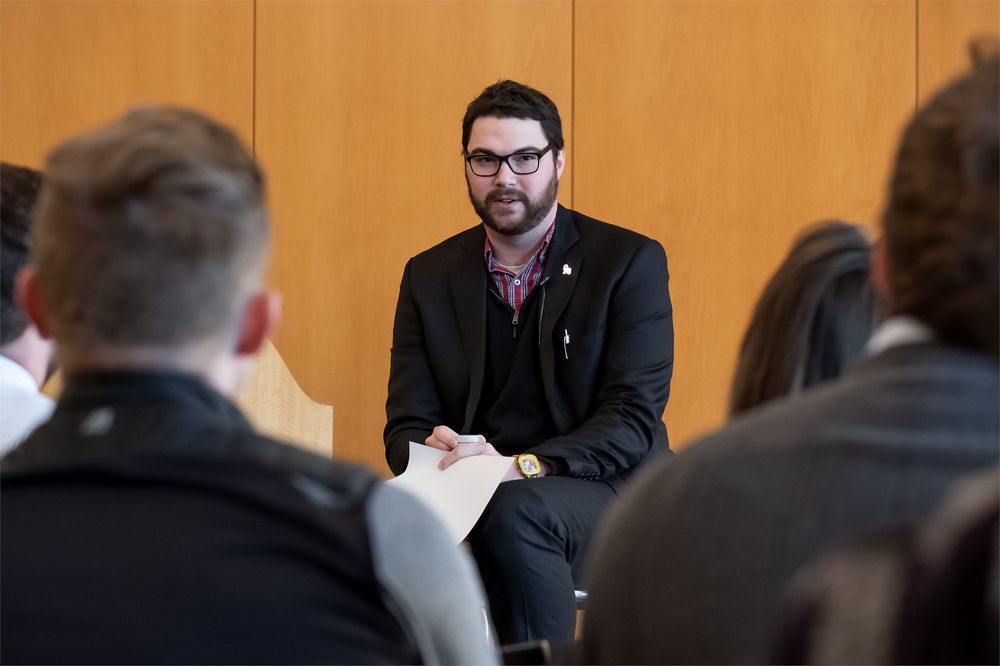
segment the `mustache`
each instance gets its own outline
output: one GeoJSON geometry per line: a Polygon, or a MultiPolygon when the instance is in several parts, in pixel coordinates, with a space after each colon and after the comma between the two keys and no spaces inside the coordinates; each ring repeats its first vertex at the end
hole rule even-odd
{"type": "Polygon", "coordinates": [[[498,201],[502,199],[516,200],[527,204],[527,196],[523,193],[517,190],[507,189],[498,189],[490,192],[485,199],[485,203],[490,203],[498,201]]]}

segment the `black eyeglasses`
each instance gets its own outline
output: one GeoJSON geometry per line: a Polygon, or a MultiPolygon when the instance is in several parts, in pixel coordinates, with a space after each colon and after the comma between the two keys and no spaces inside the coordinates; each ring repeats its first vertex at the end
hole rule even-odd
{"type": "Polygon", "coordinates": [[[519,175],[529,175],[538,171],[542,157],[554,147],[550,143],[541,152],[531,151],[521,151],[507,155],[477,154],[469,155],[465,159],[474,174],[483,177],[491,177],[498,173],[502,164],[506,163],[513,173],[519,175]]]}

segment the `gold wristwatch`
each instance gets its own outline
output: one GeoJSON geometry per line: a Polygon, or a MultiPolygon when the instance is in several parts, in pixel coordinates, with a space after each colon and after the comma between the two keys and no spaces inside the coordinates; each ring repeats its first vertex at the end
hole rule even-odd
{"type": "Polygon", "coordinates": [[[537,457],[533,454],[520,454],[514,457],[516,465],[521,475],[525,478],[531,479],[540,476],[542,470],[541,465],[537,457]]]}

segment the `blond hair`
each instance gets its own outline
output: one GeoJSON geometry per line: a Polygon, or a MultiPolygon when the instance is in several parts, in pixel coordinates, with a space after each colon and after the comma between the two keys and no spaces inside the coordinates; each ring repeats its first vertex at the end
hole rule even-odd
{"type": "Polygon", "coordinates": [[[50,329],[59,342],[83,349],[94,346],[180,346],[221,333],[263,279],[268,241],[268,224],[263,173],[232,130],[192,110],[165,107],[135,109],[102,128],[67,140],[49,154],[33,232],[33,246],[40,293],[48,313],[50,329]]]}

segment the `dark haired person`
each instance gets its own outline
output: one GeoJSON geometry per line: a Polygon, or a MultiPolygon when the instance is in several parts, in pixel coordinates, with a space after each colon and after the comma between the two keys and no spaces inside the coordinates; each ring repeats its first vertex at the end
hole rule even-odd
{"type": "Polygon", "coordinates": [[[811,227],[800,234],[789,252],[765,287],[755,307],[742,343],[731,390],[730,417],[778,398],[797,394],[810,386],[839,377],[850,362],[860,356],[875,326],[879,309],[869,270],[871,248],[863,230],[857,226],[838,221],[827,221],[811,227]]]}
{"type": "Polygon", "coordinates": [[[1000,435],[1000,374],[998,368],[1000,269],[1000,64],[995,56],[947,87],[919,110],[903,134],[883,216],[883,240],[876,249],[873,273],[890,315],[869,341],[868,357],[836,380],[745,414],[672,458],[649,465],[608,514],[595,550],[583,638],[585,661],[596,663],[768,663],[776,639],[783,591],[799,568],[832,549],[880,530],[909,528],[926,518],[955,481],[964,475],[997,464],[1000,435]]]}
{"type": "Polygon", "coordinates": [[[63,142],[49,156],[33,232],[33,260],[18,288],[29,315],[42,334],[51,334],[58,342],[67,382],[53,416],[3,461],[2,500],[3,551],[0,560],[0,663],[263,663],[496,663],[482,623],[483,598],[471,559],[453,546],[441,525],[429,512],[361,467],[328,460],[256,434],[232,402],[277,313],[277,296],[263,288],[269,234],[263,174],[233,131],[194,111],[150,106],[136,110],[99,129],[63,142]]]}
{"type": "Polygon", "coordinates": [[[574,586],[597,518],[635,468],[656,451],[669,451],[663,417],[672,371],[672,318],[665,253],[659,243],[631,231],[595,220],[557,204],[558,185],[566,160],[560,117],[554,103],[541,92],[509,80],[487,87],[468,107],[461,127],[465,174],[471,204],[482,222],[409,260],[403,273],[395,319],[384,438],[389,467],[398,475],[407,467],[409,440],[448,452],[441,464],[476,455],[518,456],[469,538],[481,573],[502,644],[540,638],[558,644],[573,640],[575,619],[574,586]],[[459,435],[480,435],[478,442],[458,444],[459,435]]]}
{"type": "Polygon", "coordinates": [[[53,344],[41,336],[14,299],[15,283],[19,270],[29,263],[32,210],[42,183],[42,175],[35,170],[0,162],[0,218],[0,333],[0,456],[4,455],[19,443],[40,423],[48,418],[54,406],[50,399],[38,391],[50,372],[53,360],[53,344]]]}

